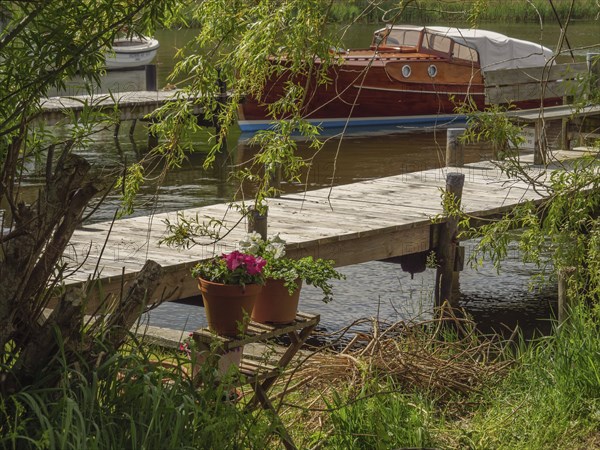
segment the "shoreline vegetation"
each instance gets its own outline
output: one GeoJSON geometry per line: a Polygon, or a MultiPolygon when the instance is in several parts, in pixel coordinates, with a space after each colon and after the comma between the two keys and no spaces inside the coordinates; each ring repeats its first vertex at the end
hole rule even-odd
{"type": "MultiPolygon", "coordinates": [[[[569,321],[554,328],[553,334],[525,342],[516,332],[508,339],[480,335],[471,321],[454,317],[417,323],[396,323],[385,329],[373,321],[371,334],[362,334],[361,344],[336,352],[320,349],[303,358],[303,363],[282,378],[270,394],[284,425],[300,449],[387,449],[392,448],[483,449],[502,448],[534,450],[552,448],[587,449],[600,447],[600,309],[575,308],[569,321]]],[[[226,383],[217,385],[212,370],[201,370],[204,386],[196,390],[190,379],[191,368],[186,355],[133,342],[128,350],[118,353],[91,370],[91,378],[71,367],[56,375],[62,380],[56,388],[33,387],[0,401],[0,448],[131,448],[162,449],[166,448],[281,449],[280,439],[273,432],[273,419],[264,410],[243,411],[253,392],[249,386],[238,388],[239,402],[233,403],[226,383]]]]}
{"type": "MultiPolygon", "coordinates": [[[[409,23],[430,24],[441,21],[463,23],[468,21],[480,23],[491,22],[512,22],[535,23],[551,21],[556,23],[556,15],[565,23],[568,16],[571,4],[571,0],[555,0],[551,3],[547,0],[532,0],[528,2],[503,1],[495,0],[459,2],[432,0],[408,1],[379,1],[361,0],[351,2],[337,1],[333,3],[330,13],[333,21],[342,23],[352,21],[367,23],[392,22],[399,23],[409,23]]],[[[571,15],[571,20],[598,20],[600,12],[596,0],[581,0],[574,3],[571,15]]]]}

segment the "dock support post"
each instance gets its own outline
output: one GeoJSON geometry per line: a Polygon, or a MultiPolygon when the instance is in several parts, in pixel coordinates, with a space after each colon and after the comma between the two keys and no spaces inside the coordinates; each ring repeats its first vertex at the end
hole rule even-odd
{"type": "Polygon", "coordinates": [[[133,119],[131,122],[131,125],[129,129],[129,135],[130,137],[134,135],[135,128],[137,123],[137,119],[133,119]]]}
{"type": "Polygon", "coordinates": [[[222,70],[218,69],[218,81],[219,92],[216,110],[215,113],[216,118],[213,118],[213,122],[215,129],[215,133],[218,145],[219,145],[219,152],[224,153],[227,151],[227,137],[220,134],[222,129],[219,123],[219,119],[218,117],[224,105],[227,101],[227,87],[226,82],[222,79],[221,75],[221,71],[222,70]]]}
{"type": "Polygon", "coordinates": [[[462,167],[464,164],[464,145],[459,141],[459,137],[464,133],[465,129],[463,128],[447,128],[446,155],[446,167],[462,167]]]}
{"type": "Polygon", "coordinates": [[[570,300],[568,296],[568,280],[575,270],[572,268],[563,268],[558,271],[558,320],[560,324],[564,323],[566,319],[567,320],[570,308],[572,306],[570,300]]]}
{"type": "MultiPolygon", "coordinates": [[[[435,307],[440,308],[446,300],[453,307],[458,307],[458,297],[452,295],[452,290],[454,281],[455,263],[455,258],[457,251],[458,242],[457,238],[458,230],[458,217],[445,207],[447,219],[441,228],[437,255],[438,259],[438,266],[436,272],[435,297],[435,307]]],[[[444,195],[446,201],[451,201],[456,207],[460,206],[465,175],[461,173],[447,173],[446,186],[444,195]]]]}
{"type": "Polygon", "coordinates": [[[120,129],[121,122],[119,120],[115,125],[113,136],[116,139],[118,139],[118,137],[120,129]]]}
{"type": "Polygon", "coordinates": [[[158,86],[157,79],[157,74],[156,65],[145,65],[145,85],[147,91],[158,91],[157,84],[158,86]]]}
{"type": "Polygon", "coordinates": [[[248,224],[247,229],[249,233],[256,232],[260,235],[263,240],[267,240],[267,226],[268,210],[261,214],[259,210],[255,209],[254,207],[250,207],[247,216],[248,220],[248,224]]]}

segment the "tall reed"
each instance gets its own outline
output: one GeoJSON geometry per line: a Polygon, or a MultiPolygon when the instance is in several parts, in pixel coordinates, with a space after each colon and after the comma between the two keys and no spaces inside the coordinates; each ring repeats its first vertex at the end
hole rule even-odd
{"type": "Polygon", "coordinates": [[[553,334],[530,343],[521,342],[517,355],[519,363],[502,384],[489,390],[480,409],[476,413],[461,440],[471,448],[509,448],[513,449],[588,448],[586,443],[600,427],[600,317],[589,310],[577,308],[572,311],[570,322],[556,327],[553,334]]]}
{"type": "Polygon", "coordinates": [[[207,388],[196,389],[183,371],[171,368],[167,371],[138,351],[127,355],[115,354],[97,367],[82,366],[65,368],[55,388],[28,387],[17,393],[0,398],[0,448],[9,449],[162,449],[190,449],[209,448],[216,449],[263,448],[266,437],[265,428],[250,415],[246,414],[229,402],[225,391],[211,383],[209,371],[204,375],[207,388]]]}

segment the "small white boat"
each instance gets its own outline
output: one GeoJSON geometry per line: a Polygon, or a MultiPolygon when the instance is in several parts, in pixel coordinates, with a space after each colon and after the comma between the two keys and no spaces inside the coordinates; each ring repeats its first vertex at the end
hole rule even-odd
{"type": "Polygon", "coordinates": [[[127,69],[139,67],[149,64],[153,60],[156,55],[159,44],[158,40],[149,37],[141,36],[131,36],[133,37],[118,38],[113,41],[112,51],[106,52],[106,68],[110,70],[127,69]]]}

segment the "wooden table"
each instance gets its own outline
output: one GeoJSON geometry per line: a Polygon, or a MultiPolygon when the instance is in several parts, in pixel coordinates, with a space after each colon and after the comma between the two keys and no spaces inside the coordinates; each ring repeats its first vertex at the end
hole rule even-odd
{"type": "Polygon", "coordinates": [[[268,391],[283,373],[286,367],[304,344],[319,322],[320,316],[298,312],[296,318],[292,323],[280,325],[250,322],[246,332],[238,337],[226,337],[217,335],[207,329],[201,329],[194,332],[193,337],[197,347],[196,351],[201,360],[208,360],[208,356],[217,356],[214,360],[221,372],[227,371],[229,365],[241,356],[239,364],[239,384],[248,384],[254,389],[254,395],[248,404],[247,408],[255,408],[259,402],[264,409],[272,411],[275,419],[279,422],[278,432],[286,449],[297,449],[284,426],[268,396],[268,391]],[[275,361],[265,361],[242,356],[242,349],[244,345],[254,343],[269,344],[274,338],[286,336],[290,339],[285,349],[275,361]]]}

